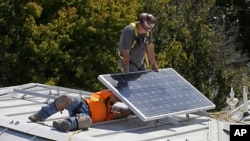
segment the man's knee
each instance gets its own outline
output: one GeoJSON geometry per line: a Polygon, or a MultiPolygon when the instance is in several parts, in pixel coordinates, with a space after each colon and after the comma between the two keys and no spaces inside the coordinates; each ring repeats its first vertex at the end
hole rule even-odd
{"type": "Polygon", "coordinates": [[[77,120],[78,124],[78,129],[86,129],[90,127],[92,123],[92,121],[90,117],[91,116],[85,115],[83,116],[79,116],[81,117],[77,118],[78,122],[77,120]]]}
{"type": "Polygon", "coordinates": [[[61,111],[68,107],[70,104],[71,106],[72,101],[71,97],[67,95],[61,95],[57,97],[54,102],[55,102],[55,106],[58,111],[61,111]]]}

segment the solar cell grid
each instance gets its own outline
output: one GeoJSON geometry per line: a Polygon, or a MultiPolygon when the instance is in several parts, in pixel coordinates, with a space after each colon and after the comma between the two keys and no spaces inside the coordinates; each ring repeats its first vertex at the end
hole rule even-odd
{"type": "Polygon", "coordinates": [[[205,110],[212,109],[216,106],[181,76],[172,68],[165,69],[160,69],[159,72],[149,71],[137,72],[125,74],[124,73],[99,75],[98,78],[101,82],[118,96],[123,102],[129,106],[132,111],[144,121],[154,120],[166,117],[172,115],[191,112],[196,112],[200,110],[205,110]]]}

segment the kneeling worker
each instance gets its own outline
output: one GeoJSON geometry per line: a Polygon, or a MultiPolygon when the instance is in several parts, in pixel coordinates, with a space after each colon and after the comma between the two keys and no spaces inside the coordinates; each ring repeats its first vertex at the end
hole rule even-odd
{"type": "Polygon", "coordinates": [[[54,101],[44,106],[36,113],[28,117],[33,122],[41,122],[45,121],[48,117],[56,113],[65,109],[67,109],[69,113],[69,117],[64,119],[64,120],[53,121],[53,127],[60,131],[71,131],[79,129],[86,129],[90,127],[92,123],[100,122],[114,119],[123,118],[127,117],[130,114],[132,114],[132,111],[128,109],[122,109],[121,108],[119,112],[112,110],[112,107],[115,103],[120,101],[111,91],[107,90],[102,90],[102,91],[94,93],[88,98],[84,98],[84,100],[81,96],[73,95],[75,96],[69,95],[63,95],[56,97],[54,101]]]}

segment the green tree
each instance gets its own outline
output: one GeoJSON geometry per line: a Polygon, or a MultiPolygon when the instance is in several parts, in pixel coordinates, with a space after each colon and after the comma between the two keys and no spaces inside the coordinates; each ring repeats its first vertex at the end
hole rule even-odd
{"type": "Polygon", "coordinates": [[[1,54],[0,63],[2,64],[0,68],[2,83],[1,85],[13,85],[32,82],[46,83],[48,84],[72,87],[81,88],[93,91],[102,87],[97,78],[98,74],[111,73],[118,71],[115,55],[118,40],[121,29],[130,21],[136,19],[136,6],[137,4],[135,0],[100,0],[96,1],[90,0],[46,1],[42,0],[34,1],[18,1],[11,0],[0,3],[1,12],[0,19],[0,26],[3,30],[0,31],[1,54]]]}
{"type": "Polygon", "coordinates": [[[249,0],[225,1],[227,0],[216,0],[216,4],[214,7],[213,14],[215,18],[213,22],[214,25],[217,25],[217,29],[220,29],[221,35],[224,39],[219,43],[221,44],[219,48],[221,51],[220,57],[225,58],[227,66],[225,68],[226,70],[230,70],[233,76],[232,79],[231,86],[233,86],[236,92],[236,96],[239,98],[242,98],[242,92],[243,86],[250,86],[249,80],[249,71],[250,73],[249,64],[249,47],[248,49],[249,43],[249,23],[250,25],[249,18],[249,0]],[[224,28],[218,28],[218,25],[222,27],[224,28]]]}
{"type": "Polygon", "coordinates": [[[165,68],[169,67],[173,68],[178,72],[206,96],[212,100],[217,105],[216,109],[220,109],[225,105],[225,101],[228,94],[232,79],[232,74],[229,70],[225,70],[226,62],[223,58],[220,58],[221,52],[216,48],[220,47],[221,39],[226,39],[219,37],[222,35],[216,29],[209,19],[211,10],[216,2],[214,1],[207,1],[189,0],[181,1],[177,0],[171,1],[162,0],[153,3],[149,1],[142,6],[142,11],[148,9],[150,13],[155,13],[158,22],[155,31],[154,29],[155,37],[155,48],[157,56],[158,64],[161,68],[165,68]]]}

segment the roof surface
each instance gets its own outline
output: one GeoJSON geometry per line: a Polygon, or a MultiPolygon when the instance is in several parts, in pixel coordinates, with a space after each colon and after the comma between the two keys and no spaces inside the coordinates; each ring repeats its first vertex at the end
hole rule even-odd
{"type": "MultiPolygon", "coordinates": [[[[122,119],[92,124],[92,125],[87,131],[79,130],[72,132],[62,132],[55,130],[52,126],[52,121],[65,118],[69,115],[66,110],[62,113],[57,113],[48,118],[44,123],[32,123],[28,120],[28,116],[40,110],[41,106],[46,104],[54,99],[58,95],[67,93],[79,95],[88,96],[91,92],[55,86],[46,85],[37,83],[30,83],[22,85],[0,88],[0,140],[6,140],[25,141],[29,140],[40,141],[56,140],[61,141],[99,141],[114,140],[125,141],[129,140],[134,141],[229,141],[228,130],[228,125],[232,123],[232,121],[219,120],[211,117],[193,114],[185,114],[176,116],[171,119],[166,119],[168,118],[148,122],[144,122],[134,114],[125,119],[122,119]]],[[[239,111],[242,111],[242,106],[233,111],[231,116],[234,115],[239,115],[239,111]]]]}

